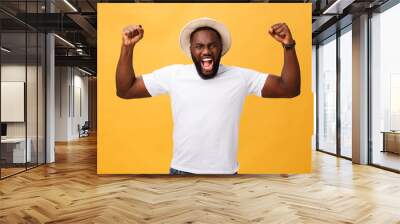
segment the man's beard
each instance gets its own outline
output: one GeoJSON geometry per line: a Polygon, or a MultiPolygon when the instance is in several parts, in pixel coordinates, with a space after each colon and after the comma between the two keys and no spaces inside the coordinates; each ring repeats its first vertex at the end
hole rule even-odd
{"type": "Polygon", "coordinates": [[[221,55],[217,56],[216,60],[215,61],[213,66],[212,73],[208,75],[204,74],[203,75],[202,69],[201,62],[196,59],[193,55],[192,53],[191,55],[192,59],[194,63],[198,74],[201,78],[205,80],[214,78],[217,74],[219,67],[220,63],[221,55]]]}

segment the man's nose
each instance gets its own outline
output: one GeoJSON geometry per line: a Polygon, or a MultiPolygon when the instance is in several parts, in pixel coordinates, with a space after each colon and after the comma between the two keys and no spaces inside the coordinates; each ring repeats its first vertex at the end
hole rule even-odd
{"type": "Polygon", "coordinates": [[[211,52],[209,48],[208,47],[204,47],[202,53],[204,55],[210,55],[211,52]]]}

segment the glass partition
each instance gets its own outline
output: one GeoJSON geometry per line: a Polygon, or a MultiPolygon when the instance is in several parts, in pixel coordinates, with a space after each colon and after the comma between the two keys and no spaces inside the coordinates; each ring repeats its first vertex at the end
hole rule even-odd
{"type": "Polygon", "coordinates": [[[38,36],[36,32],[28,32],[27,35],[27,83],[27,96],[26,100],[27,108],[26,106],[27,120],[27,141],[28,145],[26,149],[30,151],[30,159],[27,164],[28,168],[32,167],[37,165],[37,161],[38,153],[37,154],[38,146],[37,136],[38,128],[38,104],[37,100],[38,96],[38,90],[37,86],[38,82],[38,65],[37,67],[38,59],[38,50],[37,48],[38,36]]]}
{"type": "Polygon", "coordinates": [[[0,178],[4,178],[41,164],[45,163],[45,61],[46,57],[45,46],[46,42],[45,38],[45,34],[26,24],[15,18],[16,17],[22,18],[27,13],[42,13],[45,1],[0,1],[0,7],[15,11],[10,14],[0,11],[0,37],[1,55],[0,59],[1,103],[0,107],[1,129],[0,160],[0,178]]]}
{"type": "Polygon", "coordinates": [[[340,154],[345,157],[352,158],[352,33],[351,26],[349,26],[343,30],[339,39],[340,43],[340,103],[340,154]]]}
{"type": "Polygon", "coordinates": [[[18,32],[2,33],[1,38],[1,65],[1,122],[4,130],[3,130],[1,142],[1,175],[4,177],[20,172],[26,169],[26,162],[30,162],[31,155],[31,151],[27,151],[26,130],[26,91],[27,87],[26,82],[27,69],[26,62],[27,57],[26,46],[26,33],[25,32],[18,32]]]}
{"type": "Polygon", "coordinates": [[[317,135],[318,147],[317,149],[336,154],[336,83],[336,37],[335,35],[319,45],[317,55],[318,53],[318,84],[318,131],[317,135]]]}
{"type": "Polygon", "coordinates": [[[373,15],[371,19],[371,76],[371,133],[372,147],[371,162],[376,165],[400,171],[400,77],[400,64],[398,58],[398,54],[400,46],[395,44],[400,38],[400,33],[398,29],[392,28],[397,26],[400,19],[400,3],[382,13],[373,15]]]}

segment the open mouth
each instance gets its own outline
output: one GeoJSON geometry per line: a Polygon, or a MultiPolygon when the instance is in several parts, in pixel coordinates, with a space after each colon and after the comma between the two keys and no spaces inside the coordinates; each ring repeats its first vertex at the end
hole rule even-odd
{"type": "Polygon", "coordinates": [[[214,62],[211,57],[206,57],[201,59],[201,66],[203,71],[207,73],[212,72],[213,68],[214,62]]]}

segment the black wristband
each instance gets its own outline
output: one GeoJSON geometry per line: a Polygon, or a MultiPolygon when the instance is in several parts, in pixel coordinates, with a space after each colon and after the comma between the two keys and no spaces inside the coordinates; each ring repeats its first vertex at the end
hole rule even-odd
{"type": "Polygon", "coordinates": [[[286,49],[290,49],[294,48],[296,44],[295,40],[293,40],[293,42],[289,44],[284,44],[282,43],[283,48],[286,49]]]}

